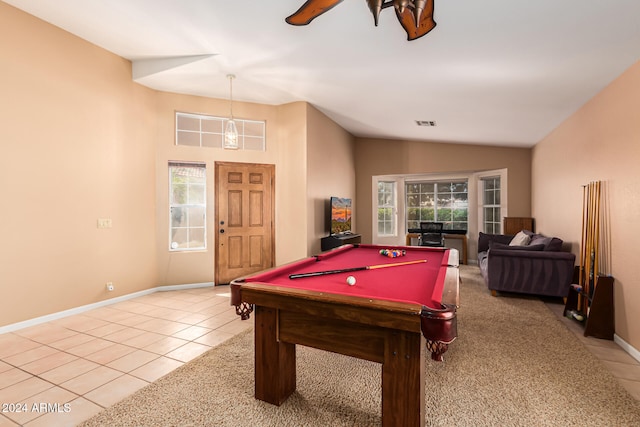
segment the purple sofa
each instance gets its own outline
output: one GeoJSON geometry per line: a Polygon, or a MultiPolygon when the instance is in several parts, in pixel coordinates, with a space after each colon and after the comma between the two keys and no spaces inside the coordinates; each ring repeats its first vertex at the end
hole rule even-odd
{"type": "Polygon", "coordinates": [[[508,246],[514,236],[479,233],[478,243],[478,263],[483,277],[489,289],[494,297],[499,291],[545,296],[559,297],[566,298],[573,276],[575,258],[574,254],[562,250],[563,240],[556,238],[552,238],[530,232],[523,231],[532,238],[526,246],[508,246]]]}

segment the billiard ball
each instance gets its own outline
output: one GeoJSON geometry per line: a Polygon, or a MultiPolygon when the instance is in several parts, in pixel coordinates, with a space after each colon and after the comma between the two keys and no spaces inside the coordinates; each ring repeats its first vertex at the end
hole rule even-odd
{"type": "Polygon", "coordinates": [[[355,285],[356,281],[356,280],[354,276],[348,276],[346,280],[347,284],[351,286],[355,285]]]}

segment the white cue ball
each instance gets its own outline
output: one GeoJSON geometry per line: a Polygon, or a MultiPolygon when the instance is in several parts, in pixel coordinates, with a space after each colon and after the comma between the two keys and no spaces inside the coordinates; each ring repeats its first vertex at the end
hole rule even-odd
{"type": "Polygon", "coordinates": [[[348,276],[346,280],[347,284],[351,286],[355,285],[356,281],[356,280],[354,276],[348,276]]]}

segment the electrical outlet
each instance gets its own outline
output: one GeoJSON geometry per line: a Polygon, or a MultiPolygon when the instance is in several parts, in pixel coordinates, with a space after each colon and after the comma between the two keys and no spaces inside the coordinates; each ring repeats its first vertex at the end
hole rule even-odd
{"type": "Polygon", "coordinates": [[[112,228],[112,219],[110,218],[99,218],[97,221],[97,228],[101,229],[112,228]]]}
{"type": "Polygon", "coordinates": [[[114,286],[112,282],[108,282],[107,281],[106,288],[108,291],[112,291],[114,290],[114,286]]]}

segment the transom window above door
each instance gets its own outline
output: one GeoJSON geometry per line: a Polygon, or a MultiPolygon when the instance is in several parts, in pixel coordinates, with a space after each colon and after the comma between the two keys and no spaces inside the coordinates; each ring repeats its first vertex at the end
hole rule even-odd
{"type": "MultiPolygon", "coordinates": [[[[199,147],[223,148],[224,131],[228,118],[199,114],[176,112],[176,145],[199,147]]],[[[240,150],[265,151],[265,138],[266,122],[257,120],[247,120],[234,118],[238,132],[238,144],[240,150]]]]}

